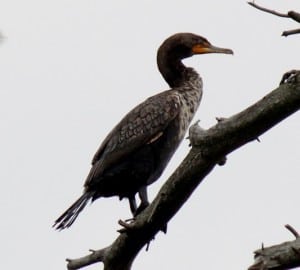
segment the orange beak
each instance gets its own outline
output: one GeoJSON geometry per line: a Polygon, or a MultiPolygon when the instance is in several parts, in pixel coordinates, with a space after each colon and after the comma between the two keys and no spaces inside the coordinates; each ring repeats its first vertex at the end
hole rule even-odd
{"type": "Polygon", "coordinates": [[[230,49],[217,47],[212,45],[208,43],[206,44],[198,44],[193,46],[192,48],[192,52],[195,54],[215,53],[232,54],[233,54],[233,51],[230,49]]]}

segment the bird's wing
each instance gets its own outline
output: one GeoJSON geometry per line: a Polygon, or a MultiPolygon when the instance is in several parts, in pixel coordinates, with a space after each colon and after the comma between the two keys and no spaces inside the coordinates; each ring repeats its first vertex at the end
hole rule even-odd
{"type": "Polygon", "coordinates": [[[84,186],[89,186],[90,182],[102,174],[104,170],[113,164],[115,164],[120,160],[142,146],[153,142],[159,138],[170,123],[178,114],[180,107],[180,98],[178,94],[170,91],[164,92],[149,98],[129,112],[108,135],[105,139],[96,153],[92,161],[92,167],[84,186]]]}

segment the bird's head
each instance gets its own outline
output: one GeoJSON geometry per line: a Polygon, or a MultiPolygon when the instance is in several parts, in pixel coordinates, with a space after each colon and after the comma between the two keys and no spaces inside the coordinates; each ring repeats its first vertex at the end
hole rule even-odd
{"type": "Polygon", "coordinates": [[[161,46],[161,48],[164,48],[164,51],[169,53],[172,58],[183,59],[197,54],[218,53],[229,54],[233,54],[233,51],[230,49],[217,47],[212,45],[207,39],[201,36],[190,33],[179,33],[170,37],[166,40],[164,42],[161,46]]]}
{"type": "Polygon", "coordinates": [[[182,71],[185,70],[185,67],[181,61],[182,59],[190,57],[194,55],[212,53],[216,53],[233,54],[233,51],[230,49],[222,48],[214,46],[205,38],[191,33],[178,33],[173,35],[164,41],[160,47],[157,54],[157,61],[158,67],[162,75],[169,85],[169,86],[174,87],[181,84],[183,80],[187,80],[186,73],[182,71]]]}

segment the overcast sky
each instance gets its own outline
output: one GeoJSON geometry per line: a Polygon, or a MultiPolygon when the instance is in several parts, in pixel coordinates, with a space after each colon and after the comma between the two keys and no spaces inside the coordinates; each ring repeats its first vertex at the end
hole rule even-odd
{"type": "MultiPolygon", "coordinates": [[[[201,119],[202,126],[207,128],[215,124],[215,116],[227,117],[238,112],[260,99],[277,86],[283,73],[299,66],[299,51],[300,35],[284,38],[280,36],[282,31],[299,27],[295,22],[263,13],[247,5],[245,1],[192,1],[158,1],[134,0],[130,1],[70,0],[1,0],[0,5],[0,30],[6,38],[0,47],[1,96],[0,103],[1,139],[0,143],[1,181],[0,197],[1,217],[0,231],[1,269],[65,269],[65,257],[76,258],[87,254],[89,249],[98,249],[109,245],[117,236],[117,220],[131,217],[127,200],[119,202],[117,198],[101,199],[85,209],[71,228],[60,233],[51,228],[54,220],[82,193],[82,186],[90,167],[91,158],[106,135],[127,111],[146,98],[168,88],[156,67],[156,50],[164,39],[177,32],[193,32],[204,36],[215,45],[234,49],[235,55],[210,55],[196,56],[185,61],[186,65],[193,66],[202,76],[204,83],[204,97],[194,120],[201,119]]],[[[261,143],[253,142],[231,154],[226,165],[215,169],[196,190],[190,199],[168,225],[168,235],[159,233],[147,252],[141,251],[132,269],[207,269],[246,269],[253,261],[252,252],[263,244],[267,246],[294,238],[283,227],[287,222],[300,231],[299,207],[300,115],[296,113],[261,137],[261,143]]],[[[188,152],[188,141],[184,140],[161,179],[150,187],[149,192],[152,200],[162,184],[188,152]]],[[[261,4],[282,12],[290,10],[300,11],[300,1],[257,1],[261,4]]],[[[100,269],[98,264],[87,269],[100,269]]]]}

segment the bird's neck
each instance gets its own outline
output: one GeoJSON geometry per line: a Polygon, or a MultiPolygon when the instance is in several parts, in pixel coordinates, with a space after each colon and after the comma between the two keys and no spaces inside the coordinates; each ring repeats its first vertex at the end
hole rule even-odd
{"type": "Polygon", "coordinates": [[[157,62],[159,71],[162,75],[171,88],[177,87],[181,85],[187,80],[186,75],[185,77],[186,72],[185,72],[187,68],[185,66],[180,60],[167,55],[158,54],[157,62]]]}
{"type": "Polygon", "coordinates": [[[179,87],[194,80],[201,80],[199,75],[198,74],[194,69],[186,67],[182,62],[181,59],[176,58],[174,55],[170,54],[163,50],[159,50],[158,52],[157,59],[158,68],[160,72],[164,78],[171,88],[179,87]]]}

